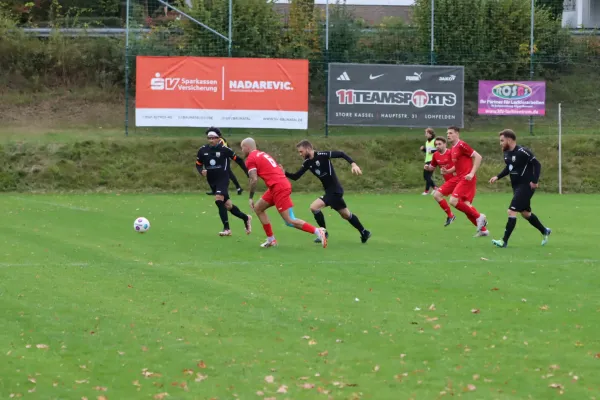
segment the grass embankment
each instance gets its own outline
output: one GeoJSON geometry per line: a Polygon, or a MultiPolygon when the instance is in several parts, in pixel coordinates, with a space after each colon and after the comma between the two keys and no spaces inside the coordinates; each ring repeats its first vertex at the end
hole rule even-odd
{"type": "MultiPolygon", "coordinates": [[[[206,189],[206,181],[200,178],[195,170],[194,160],[198,147],[204,143],[204,138],[159,138],[71,141],[60,143],[8,143],[0,146],[0,191],[176,191],[193,191],[206,189]]],[[[347,191],[391,191],[418,190],[422,185],[422,153],[418,150],[422,140],[418,138],[379,136],[371,138],[354,137],[348,138],[311,139],[318,149],[342,149],[355,158],[364,171],[363,177],[352,177],[343,160],[336,161],[335,165],[347,191]]],[[[563,191],[568,192],[595,192],[600,185],[600,166],[596,161],[597,154],[594,149],[600,148],[600,137],[588,136],[566,136],[563,141],[563,191]]],[[[504,166],[495,133],[485,137],[465,134],[465,139],[484,156],[484,162],[480,171],[480,190],[507,190],[508,181],[492,188],[484,182],[504,166]]],[[[542,191],[557,192],[558,172],[557,142],[555,138],[524,137],[520,143],[530,147],[543,164],[542,191]]],[[[298,137],[259,139],[261,149],[270,153],[289,170],[297,169],[302,163],[295,150],[298,137]]],[[[310,174],[294,184],[295,191],[321,191],[319,181],[310,174]]],[[[231,145],[239,152],[240,135],[230,138],[231,145]]],[[[243,173],[235,165],[234,170],[239,178],[243,178],[243,173]]]]}

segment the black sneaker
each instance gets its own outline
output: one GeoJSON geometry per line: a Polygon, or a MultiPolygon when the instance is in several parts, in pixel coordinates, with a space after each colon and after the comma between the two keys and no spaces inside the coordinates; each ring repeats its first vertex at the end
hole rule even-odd
{"type": "MultiPolygon", "coordinates": [[[[321,239],[317,237],[314,241],[314,243],[319,243],[319,244],[321,243],[321,239]]],[[[328,240],[329,235],[327,231],[326,231],[325,235],[328,240]]]]}
{"type": "Polygon", "coordinates": [[[456,217],[453,215],[454,216],[450,217],[447,218],[445,223],[444,226],[445,227],[449,225],[453,222],[455,221],[456,217]]]}
{"type": "Polygon", "coordinates": [[[366,243],[371,236],[371,232],[367,230],[365,230],[361,235],[361,243],[366,243]]]}
{"type": "Polygon", "coordinates": [[[237,194],[240,195],[242,194],[243,190],[240,186],[238,189],[237,187],[237,194]]]}

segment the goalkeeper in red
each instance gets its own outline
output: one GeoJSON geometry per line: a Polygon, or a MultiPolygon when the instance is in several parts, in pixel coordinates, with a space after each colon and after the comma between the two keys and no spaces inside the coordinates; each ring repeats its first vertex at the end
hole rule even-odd
{"type": "Polygon", "coordinates": [[[323,248],[327,247],[327,239],[325,229],[315,227],[302,220],[295,218],[293,211],[293,203],[291,197],[292,187],[285,175],[284,171],[270,155],[257,149],[254,139],[246,137],[241,144],[242,150],[246,157],[246,166],[248,170],[249,182],[249,205],[255,212],[263,226],[268,239],[260,246],[264,248],[276,246],[277,244],[269,218],[265,211],[274,205],[283,219],[288,226],[313,234],[320,240],[323,248]],[[258,181],[258,177],[262,178],[268,189],[255,204],[253,199],[258,181]]]}

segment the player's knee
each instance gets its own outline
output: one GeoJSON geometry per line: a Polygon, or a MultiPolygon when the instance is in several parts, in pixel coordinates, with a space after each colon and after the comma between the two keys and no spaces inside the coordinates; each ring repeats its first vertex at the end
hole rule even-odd
{"type": "Polygon", "coordinates": [[[452,197],[451,197],[449,201],[452,206],[456,206],[458,203],[458,198],[452,197]]]}
{"type": "Polygon", "coordinates": [[[225,207],[225,203],[224,200],[215,200],[215,203],[218,208],[225,207]]]}
{"type": "Polygon", "coordinates": [[[523,211],[522,213],[521,211],[521,215],[526,219],[529,219],[531,216],[531,212],[527,211],[523,211]]]}
{"type": "Polygon", "coordinates": [[[316,207],[317,206],[312,206],[311,205],[310,210],[313,214],[317,214],[321,212],[321,209],[316,207]]]}

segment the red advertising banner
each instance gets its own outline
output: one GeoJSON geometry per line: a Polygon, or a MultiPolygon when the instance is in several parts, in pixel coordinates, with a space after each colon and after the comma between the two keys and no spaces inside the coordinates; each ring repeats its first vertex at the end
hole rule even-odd
{"type": "Polygon", "coordinates": [[[226,128],[254,128],[307,129],[308,121],[308,60],[245,58],[189,57],[168,57],[138,56],[136,60],[136,126],[193,127],[216,126],[226,128]]]}

